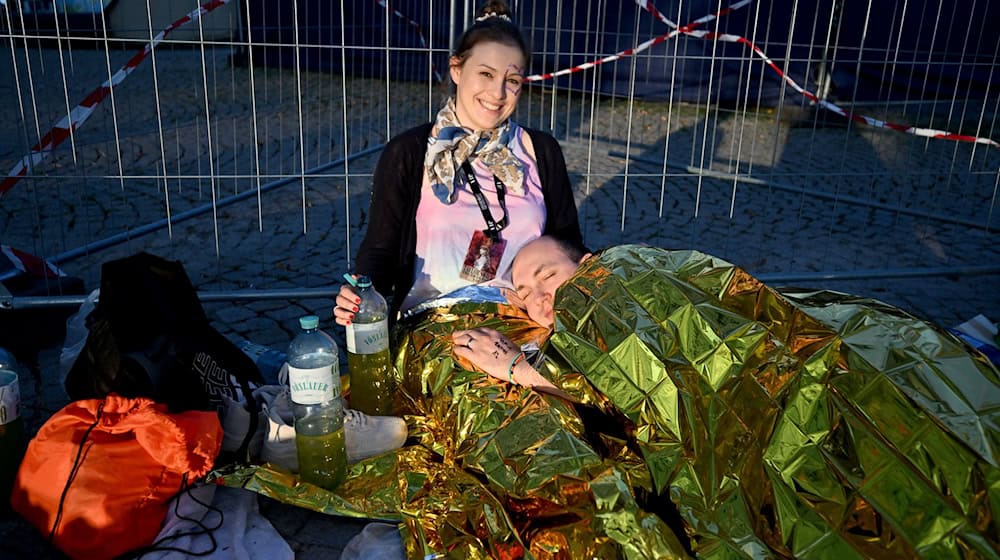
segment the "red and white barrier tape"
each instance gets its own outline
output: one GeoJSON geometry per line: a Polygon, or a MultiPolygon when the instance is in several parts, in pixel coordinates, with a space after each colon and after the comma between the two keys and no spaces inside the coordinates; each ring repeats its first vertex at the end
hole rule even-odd
{"type": "MultiPolygon", "coordinates": [[[[884,128],[916,136],[982,144],[1000,148],[1000,143],[989,138],[962,135],[942,130],[916,127],[884,121],[867,116],[848,111],[828,101],[819,98],[812,92],[805,89],[787,75],[756,45],[742,36],[727,34],[721,34],[695,29],[704,23],[705,17],[686,26],[677,28],[688,36],[744,44],[761,59],[787,84],[800,94],[821,107],[851,120],[878,128],[884,128]]],[[[649,0],[635,0],[638,4],[659,19],[672,27],[677,27],[662,15],[649,0]]],[[[745,0],[733,4],[715,15],[721,16],[745,5],[749,4],[749,0],[745,0]]]]}
{"type": "Polygon", "coordinates": [[[670,32],[657,36],[634,47],[594,61],[550,73],[531,75],[524,79],[529,82],[545,80],[586,70],[608,62],[613,62],[625,57],[634,55],[680,34],[692,34],[696,28],[717,18],[749,4],[751,0],[741,0],[715,13],[706,15],[682,27],[677,26],[654,7],[651,1],[636,0],[637,4],[674,29],[670,32]]]}
{"type": "Polygon", "coordinates": [[[976,143],[1000,148],[1000,143],[989,138],[958,134],[942,130],[916,127],[884,121],[848,111],[828,101],[819,99],[814,93],[805,89],[788,76],[757,46],[742,36],[707,31],[699,28],[708,22],[749,4],[751,0],[741,0],[715,13],[704,16],[684,26],[679,26],[671,21],[658,10],[650,0],[635,0],[639,6],[664,23],[673,28],[670,32],[657,36],[634,47],[600,59],[550,73],[528,76],[525,81],[541,81],[582,71],[638,53],[681,34],[704,39],[744,44],[787,84],[796,91],[821,107],[859,123],[864,123],[877,128],[884,128],[922,137],[976,143]]]}
{"type": "Polygon", "coordinates": [[[701,36],[707,39],[713,39],[744,44],[749,48],[759,57],[787,84],[800,94],[821,107],[856,122],[863,123],[878,128],[884,128],[916,136],[981,144],[1000,148],[1000,143],[989,138],[958,134],[942,130],[927,128],[919,128],[909,125],[899,124],[886,121],[848,111],[828,101],[819,98],[812,92],[805,89],[788,76],[758,47],[744,37],[726,34],[719,34],[703,31],[695,31],[687,34],[694,36],[701,36]]]}
{"type": "MultiPolygon", "coordinates": [[[[685,32],[743,7],[751,3],[751,0],[740,0],[717,12],[703,17],[680,29],[685,32]]],[[[657,9],[651,0],[636,0],[637,5],[645,10],[665,24],[673,29],[677,29],[678,25],[669,19],[661,12],[657,9]]]]}
{"type": "MultiPolygon", "coordinates": [[[[655,8],[651,0],[635,0],[638,5],[673,29],[667,33],[610,56],[554,72],[529,76],[525,80],[529,82],[545,80],[582,71],[638,53],[681,34],[711,40],[744,44],[793,89],[821,107],[857,122],[923,137],[983,144],[1000,148],[1000,143],[988,138],[963,135],[935,129],[921,128],[884,121],[847,111],[832,103],[818,98],[814,93],[804,89],[786,74],[757,46],[742,36],[707,31],[698,28],[711,21],[749,4],[751,0],[741,0],[715,13],[709,14],[683,26],[678,26],[655,8]]],[[[196,20],[231,0],[210,0],[197,9],[177,20],[158,34],[138,53],[107,81],[89,95],[65,117],[58,122],[32,149],[30,153],[19,161],[0,184],[0,197],[10,190],[27,172],[29,166],[37,165],[89,118],[101,101],[136,68],[163,39],[174,30],[196,20]]],[[[420,25],[388,5],[387,0],[375,0],[379,5],[415,28],[422,46],[427,47],[420,25]]],[[[440,81],[441,77],[434,68],[435,77],[440,81]]]]}
{"type": "Polygon", "coordinates": [[[92,115],[96,108],[110,93],[112,89],[123,81],[149,54],[166,36],[176,29],[198,19],[202,16],[229,2],[231,0],[211,0],[174,22],[155,36],[143,49],[135,55],[109,79],[91,93],[65,117],[55,124],[53,128],[32,148],[30,153],[17,163],[0,185],[0,197],[10,190],[27,172],[29,165],[36,166],[64,141],[92,115]]]}
{"type": "MultiPolygon", "coordinates": [[[[417,34],[421,47],[426,48],[428,47],[423,34],[422,29],[419,23],[409,18],[394,8],[389,7],[387,0],[375,0],[376,3],[397,17],[401,19],[414,28],[417,34]]],[[[436,67],[435,68],[432,63],[432,71],[437,82],[441,82],[442,78],[436,67]]]]}
{"type": "Polygon", "coordinates": [[[678,26],[657,9],[651,0],[635,0],[637,5],[648,12],[671,28],[675,30],[678,26]]]}
{"type": "Polygon", "coordinates": [[[54,278],[67,276],[66,273],[51,262],[47,260],[6,245],[0,245],[0,253],[5,257],[5,261],[0,261],[0,273],[5,273],[15,270],[19,272],[14,275],[25,273],[37,278],[54,278]]]}

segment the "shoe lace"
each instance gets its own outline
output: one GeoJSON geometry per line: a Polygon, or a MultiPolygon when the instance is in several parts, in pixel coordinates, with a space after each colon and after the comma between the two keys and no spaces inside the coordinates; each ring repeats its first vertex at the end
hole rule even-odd
{"type": "Polygon", "coordinates": [[[348,423],[355,424],[360,427],[365,426],[368,422],[369,417],[364,413],[356,410],[350,409],[345,409],[345,422],[348,423]]]}

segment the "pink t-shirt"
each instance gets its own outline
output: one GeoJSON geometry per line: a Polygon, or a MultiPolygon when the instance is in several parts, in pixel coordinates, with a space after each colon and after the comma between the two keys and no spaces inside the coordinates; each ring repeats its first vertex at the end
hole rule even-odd
{"type": "MultiPolygon", "coordinates": [[[[459,276],[474,233],[487,227],[475,197],[464,181],[457,181],[455,200],[450,204],[442,203],[433,192],[424,172],[420,202],[416,214],[416,255],[414,284],[400,308],[405,311],[417,304],[448,293],[473,283],[459,276]]],[[[507,243],[498,267],[496,278],[481,284],[511,287],[510,267],[514,257],[523,245],[541,236],[545,226],[546,211],[535,159],[523,142],[530,141],[524,129],[517,127],[511,147],[513,153],[524,165],[524,195],[507,190],[505,202],[510,220],[501,235],[507,243]]],[[[499,221],[503,215],[497,197],[493,176],[477,158],[471,163],[495,221],[499,221]]]]}

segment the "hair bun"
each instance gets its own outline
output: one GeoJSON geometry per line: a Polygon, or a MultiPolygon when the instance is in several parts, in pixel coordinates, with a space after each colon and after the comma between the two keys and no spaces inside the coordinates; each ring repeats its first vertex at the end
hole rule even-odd
{"type": "Polygon", "coordinates": [[[497,43],[517,47],[523,54],[525,65],[531,60],[531,52],[519,28],[513,21],[513,14],[510,10],[505,0],[488,0],[476,13],[475,20],[461,35],[456,42],[450,64],[454,66],[461,66],[468,57],[472,48],[481,43],[497,43]]]}
{"type": "Polygon", "coordinates": [[[474,19],[477,23],[482,22],[488,19],[493,18],[498,18],[505,21],[510,22],[511,20],[509,16],[505,14],[499,14],[495,12],[488,12],[474,19]]]}
{"type": "Polygon", "coordinates": [[[479,14],[475,19],[475,23],[479,23],[493,18],[497,18],[507,22],[511,22],[510,10],[506,2],[502,0],[490,0],[479,10],[479,14]]]}

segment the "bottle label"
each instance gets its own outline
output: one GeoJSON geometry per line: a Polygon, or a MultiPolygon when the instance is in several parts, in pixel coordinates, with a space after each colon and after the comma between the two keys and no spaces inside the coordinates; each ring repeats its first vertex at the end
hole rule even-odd
{"type": "Polygon", "coordinates": [[[332,400],[340,395],[339,383],[333,383],[333,366],[327,366],[316,368],[297,368],[289,364],[288,370],[291,398],[295,403],[308,405],[319,404],[332,400]]]}
{"type": "Polygon", "coordinates": [[[19,417],[19,410],[20,400],[18,378],[16,374],[8,371],[0,371],[0,425],[4,425],[14,421],[19,417]]]}
{"type": "Polygon", "coordinates": [[[389,343],[387,319],[372,323],[360,324],[352,323],[346,326],[346,336],[348,352],[356,354],[374,354],[379,352],[388,348],[389,343]]]}

